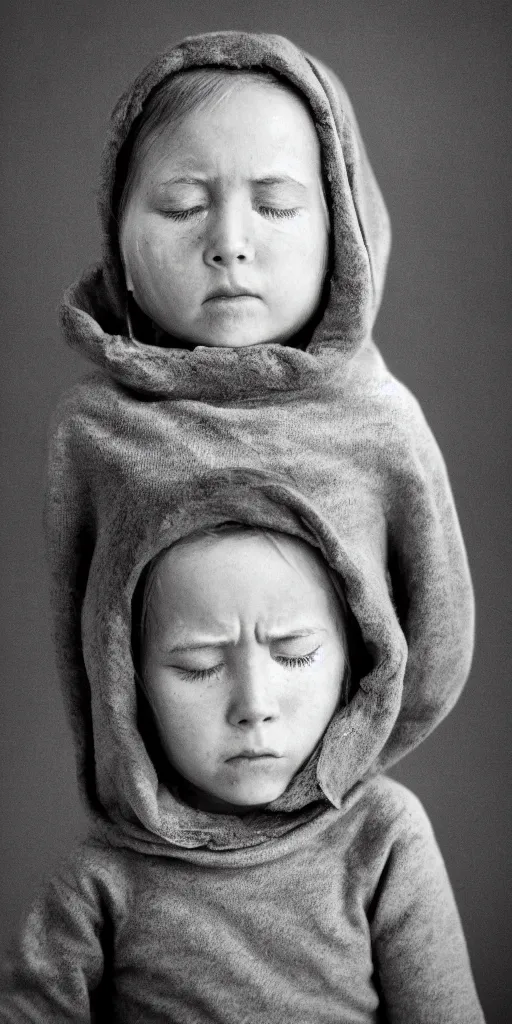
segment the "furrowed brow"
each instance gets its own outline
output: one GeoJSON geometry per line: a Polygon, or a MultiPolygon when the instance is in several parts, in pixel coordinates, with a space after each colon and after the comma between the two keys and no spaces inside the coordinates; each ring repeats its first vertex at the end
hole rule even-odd
{"type": "Polygon", "coordinates": [[[283,632],[279,631],[272,632],[266,635],[266,640],[274,642],[281,641],[285,641],[303,638],[327,632],[326,628],[313,626],[314,627],[305,627],[283,632]]]}
{"type": "Polygon", "coordinates": [[[261,178],[255,179],[253,183],[257,186],[269,187],[287,185],[305,193],[307,192],[307,188],[303,183],[289,175],[272,175],[261,178]]]}
{"type": "Polygon", "coordinates": [[[161,644],[158,645],[160,652],[166,655],[172,655],[181,653],[194,652],[206,649],[222,648],[229,645],[229,641],[225,640],[213,639],[195,642],[185,642],[171,645],[161,644]]]}

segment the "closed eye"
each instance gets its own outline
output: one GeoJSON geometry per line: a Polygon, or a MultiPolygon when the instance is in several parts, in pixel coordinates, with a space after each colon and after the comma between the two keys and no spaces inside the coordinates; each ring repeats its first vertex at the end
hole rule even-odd
{"type": "Polygon", "coordinates": [[[223,666],[222,663],[209,668],[203,669],[187,669],[181,667],[177,670],[189,680],[196,681],[203,681],[218,676],[223,666]]]}
{"type": "Polygon", "coordinates": [[[268,206],[260,206],[258,208],[258,212],[264,216],[273,219],[280,219],[291,218],[295,216],[300,212],[300,208],[283,208],[268,206]]]}
{"type": "Polygon", "coordinates": [[[164,217],[171,219],[178,222],[187,220],[205,211],[205,207],[197,206],[184,210],[163,210],[161,211],[164,217]]]}
{"type": "MultiPolygon", "coordinates": [[[[307,654],[295,656],[273,655],[274,660],[285,668],[300,669],[311,665],[316,659],[320,650],[320,645],[316,648],[307,654]]],[[[177,671],[188,680],[193,681],[204,681],[218,677],[224,667],[222,662],[218,664],[204,669],[190,669],[183,667],[177,667],[177,671]]]]}
{"type": "MultiPolygon", "coordinates": [[[[268,206],[258,206],[257,211],[264,217],[277,220],[282,219],[293,218],[300,212],[300,208],[284,208],[268,206]]],[[[162,210],[163,216],[178,222],[185,221],[198,215],[205,211],[205,207],[201,206],[197,206],[183,210],[162,210]]]]}
{"type": "Polygon", "coordinates": [[[293,668],[302,668],[312,664],[315,660],[320,650],[320,646],[314,650],[304,655],[293,657],[289,657],[274,655],[275,660],[280,664],[286,667],[293,668]]]}

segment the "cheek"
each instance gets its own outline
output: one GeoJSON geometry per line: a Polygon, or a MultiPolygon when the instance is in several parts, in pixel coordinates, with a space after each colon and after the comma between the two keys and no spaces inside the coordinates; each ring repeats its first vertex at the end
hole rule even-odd
{"type": "Polygon", "coordinates": [[[343,669],[343,663],[335,664],[326,662],[311,666],[301,674],[300,681],[296,682],[292,699],[297,714],[313,732],[317,728],[323,728],[331,718],[337,707],[341,693],[341,685],[343,669]]]}
{"type": "Polygon", "coordinates": [[[183,238],[164,226],[158,230],[147,227],[127,234],[122,241],[122,253],[128,277],[132,279],[134,285],[145,295],[157,295],[163,291],[167,292],[179,283],[180,293],[191,279],[193,256],[193,246],[188,239],[183,238]]]}
{"type": "Polygon", "coordinates": [[[309,276],[311,280],[318,280],[323,278],[327,270],[329,251],[329,237],[323,216],[313,217],[303,236],[301,253],[304,270],[309,276]]]}
{"type": "Polygon", "coordinates": [[[316,288],[325,275],[328,259],[328,237],[323,220],[319,221],[315,218],[309,218],[299,224],[296,229],[276,229],[272,242],[272,255],[275,262],[280,286],[284,280],[293,290],[295,295],[301,292],[297,287],[298,282],[304,287],[309,285],[316,288]]]}
{"type": "Polygon", "coordinates": [[[153,698],[152,704],[161,738],[170,752],[181,753],[186,757],[196,747],[204,750],[207,745],[209,736],[213,731],[215,717],[212,706],[205,693],[194,688],[183,688],[168,686],[161,688],[157,699],[153,698]]]}
{"type": "Polygon", "coordinates": [[[169,281],[179,274],[181,259],[179,248],[176,244],[174,239],[169,240],[166,236],[158,233],[143,235],[138,243],[137,261],[145,278],[153,280],[157,286],[169,281]]]}

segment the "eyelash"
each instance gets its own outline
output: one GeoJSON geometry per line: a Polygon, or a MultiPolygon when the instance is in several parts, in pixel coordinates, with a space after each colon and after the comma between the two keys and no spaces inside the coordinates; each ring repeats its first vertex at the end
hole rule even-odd
{"type": "MultiPolygon", "coordinates": [[[[273,219],[281,219],[292,218],[299,212],[299,208],[283,208],[283,209],[264,206],[260,206],[258,210],[263,216],[267,216],[273,219]]],[[[186,221],[199,213],[203,212],[204,207],[195,207],[187,210],[179,211],[164,211],[164,216],[178,222],[186,221]]]]}
{"type": "Polygon", "coordinates": [[[164,211],[164,215],[169,218],[175,221],[184,221],[190,218],[201,211],[205,208],[200,207],[196,207],[187,210],[181,211],[164,211]]]}
{"type": "Polygon", "coordinates": [[[259,208],[259,212],[265,215],[275,219],[290,218],[296,215],[298,212],[298,208],[282,208],[284,209],[260,206],[259,208]]]}
{"type": "MultiPolygon", "coordinates": [[[[277,656],[275,660],[280,664],[288,668],[302,668],[312,664],[316,657],[319,650],[319,647],[308,654],[292,658],[277,656]]],[[[218,665],[207,669],[190,670],[184,669],[179,669],[188,679],[194,681],[205,681],[218,675],[222,665],[218,665]]]]}
{"type": "Polygon", "coordinates": [[[317,647],[315,650],[305,655],[293,658],[277,657],[276,660],[287,667],[294,667],[301,668],[312,664],[315,659],[319,649],[317,647]]]}

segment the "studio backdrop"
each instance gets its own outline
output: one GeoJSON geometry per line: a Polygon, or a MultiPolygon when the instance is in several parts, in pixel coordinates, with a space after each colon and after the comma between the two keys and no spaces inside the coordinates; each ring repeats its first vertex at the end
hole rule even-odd
{"type": "Polygon", "coordinates": [[[74,3],[19,0],[3,13],[2,166],[3,247],[2,292],[2,575],[1,799],[0,950],[4,949],[42,879],[85,829],[74,780],[73,751],[55,673],[42,530],[46,441],[49,417],[60,394],[89,369],[63,345],[55,315],[62,291],[100,253],[95,188],[108,114],[119,93],[154,52],[187,35],[226,27],[282,33],[329,64],[339,75],[350,93],[369,154],[391,216],[394,248],[375,338],[390,369],[416,393],[448,465],[473,575],[477,605],[477,640],[473,669],[463,696],[446,722],[393,773],[420,797],[434,825],[458,901],[479,992],[489,1024],[503,1024],[510,1019],[509,795],[510,791],[510,506],[509,435],[510,383],[511,91],[507,68],[511,50],[511,7],[502,3],[402,0],[325,0],[321,3],[259,0],[255,3],[155,0],[142,4],[96,0],[74,3]]]}

